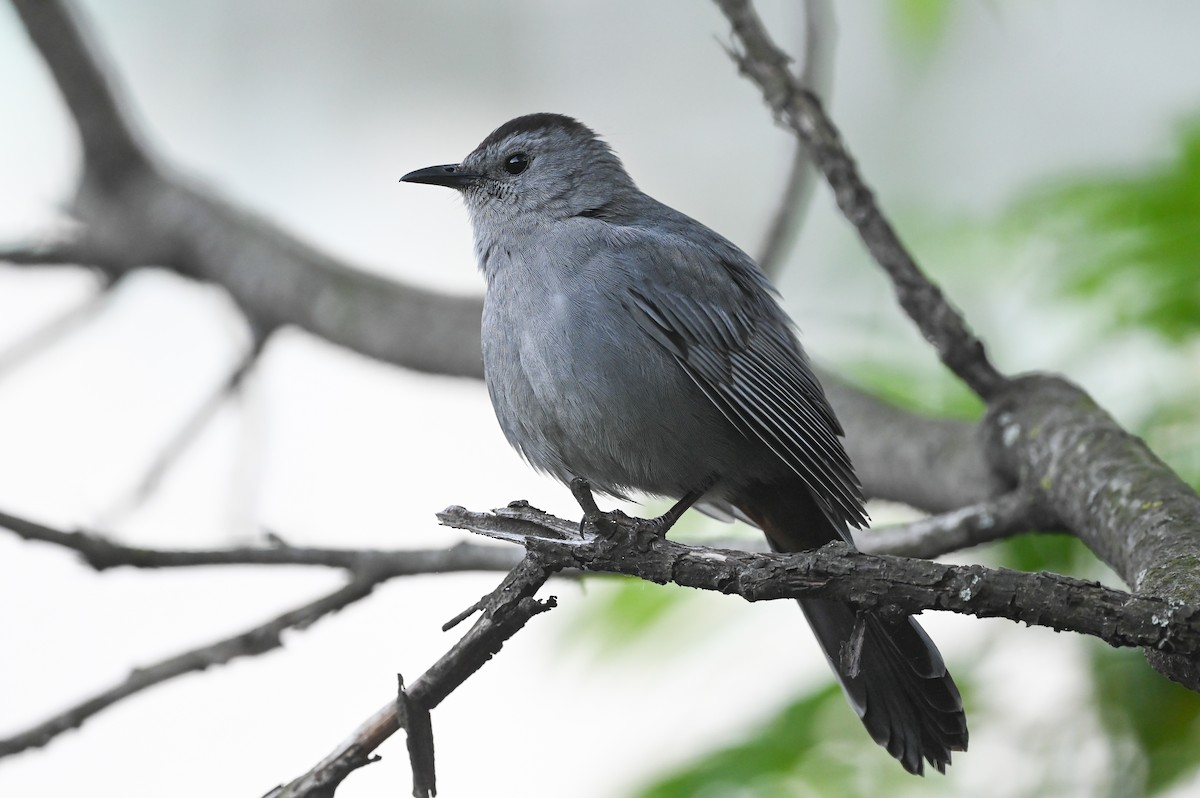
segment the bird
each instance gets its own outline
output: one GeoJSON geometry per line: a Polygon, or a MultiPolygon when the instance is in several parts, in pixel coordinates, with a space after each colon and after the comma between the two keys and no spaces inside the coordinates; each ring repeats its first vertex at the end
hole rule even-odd
{"type": "MultiPolygon", "coordinates": [[[[602,494],[625,498],[632,492],[678,500],[664,517],[663,532],[690,505],[720,517],[742,519],[761,529],[774,552],[799,552],[837,541],[853,546],[851,530],[868,526],[863,490],[841,439],[845,435],[773,286],[751,257],[712,229],[640,191],[611,147],[590,128],[565,114],[537,113],[516,117],[497,128],[460,162],[417,169],[400,180],[455,189],[464,199],[474,234],[474,252],[485,282],[481,343],[486,389],[507,440],[529,464],[567,484],[580,479],[602,494]]],[[[847,604],[820,598],[800,598],[799,603],[851,706],[872,738],[912,774],[923,775],[925,761],[944,774],[953,752],[967,750],[968,733],[961,695],[936,646],[912,617],[899,613],[858,612],[847,604]]]]}

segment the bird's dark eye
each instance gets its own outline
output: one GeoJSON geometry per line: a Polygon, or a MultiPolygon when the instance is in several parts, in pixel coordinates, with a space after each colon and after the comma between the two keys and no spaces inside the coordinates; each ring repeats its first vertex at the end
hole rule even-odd
{"type": "Polygon", "coordinates": [[[530,160],[526,154],[522,152],[518,152],[510,155],[506,158],[503,167],[506,172],[512,175],[518,175],[525,171],[529,166],[530,160]]]}

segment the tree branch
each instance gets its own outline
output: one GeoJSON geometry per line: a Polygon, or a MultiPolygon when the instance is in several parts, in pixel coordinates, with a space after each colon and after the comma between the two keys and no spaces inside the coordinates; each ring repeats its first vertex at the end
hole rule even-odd
{"type": "Polygon", "coordinates": [[[89,566],[98,571],[116,567],[169,568],[221,565],[311,566],[342,568],[353,571],[367,570],[385,572],[389,577],[467,571],[508,571],[520,561],[520,554],[507,547],[491,546],[462,542],[448,548],[396,550],[358,549],[335,549],[293,546],[282,544],[270,548],[256,547],[199,550],[149,549],[121,544],[94,533],[82,530],[64,531],[0,511],[0,528],[6,528],[25,540],[54,544],[78,552],[89,566]]]}
{"type": "Polygon", "coordinates": [[[126,546],[83,531],[65,532],[0,511],[0,526],[9,529],[25,540],[51,543],[78,552],[89,565],[99,571],[118,566],[149,568],[215,565],[295,565],[343,568],[350,574],[350,581],[339,590],[241,634],[201,646],[131,673],[123,682],[85,700],[26,731],[0,741],[0,758],[46,744],[59,734],[79,726],[95,714],[117,702],[170,679],[239,657],[259,655],[280,646],[282,630],[307,627],[318,619],[370,594],[375,586],[394,578],[420,574],[515,569],[522,563],[521,553],[513,547],[460,543],[446,549],[389,551],[303,548],[281,545],[274,548],[236,548],[216,550],[154,550],[126,546]]]}
{"type": "Polygon", "coordinates": [[[14,5],[30,37],[43,55],[77,126],[84,152],[85,169],[93,178],[106,185],[114,185],[125,180],[128,175],[149,167],[149,158],[123,111],[110,71],[102,65],[99,53],[89,48],[87,39],[65,3],[39,0],[12,0],[14,5]]]}
{"type": "MultiPolygon", "coordinates": [[[[686,546],[647,534],[643,521],[618,514],[600,514],[605,536],[581,535],[579,524],[549,515],[520,500],[492,514],[475,514],[453,506],[438,516],[442,523],[525,545],[528,555],[499,587],[446,625],[446,629],[476,611],[484,613],[467,635],[407,690],[401,678],[401,697],[383,706],[306,774],[268,793],[267,798],[329,798],[351,772],[373,761],[371,753],[401,727],[409,729],[409,753],[414,776],[413,796],[436,795],[430,711],[485,662],[536,613],[554,606],[531,598],[551,574],[566,569],[625,574],[651,580],[740,593],[750,601],[797,595],[858,596],[855,606],[892,611],[892,592],[903,595],[901,609],[911,610],[922,597],[939,609],[951,609],[955,601],[978,615],[996,615],[1004,595],[1009,599],[1005,609],[1025,621],[1058,627],[1064,614],[1073,622],[1069,593],[1081,591],[1095,615],[1078,622],[1079,630],[1099,632],[1116,644],[1141,644],[1152,637],[1158,645],[1176,645],[1200,645],[1200,610],[1168,606],[1151,599],[1138,599],[1088,583],[1057,576],[927,564],[929,572],[906,581],[895,574],[908,561],[881,558],[874,575],[846,590],[842,585],[864,573],[859,552],[825,550],[799,555],[760,554],[686,546]],[[1149,607],[1172,619],[1167,627],[1147,628],[1144,616],[1149,607]],[[1128,601],[1136,601],[1141,615],[1126,618],[1128,601]],[[827,560],[837,573],[821,571],[819,564],[827,560]],[[1133,633],[1144,635],[1133,642],[1120,642],[1133,633]]],[[[1008,496],[992,508],[1010,524],[1029,505],[1008,496]]],[[[984,514],[959,514],[966,525],[984,514]]],[[[952,523],[947,519],[937,527],[944,534],[952,523]]]]}
{"type": "Polygon", "coordinates": [[[922,560],[864,554],[842,544],[830,544],[818,550],[790,554],[758,553],[687,546],[659,537],[641,520],[609,512],[589,535],[562,537],[560,520],[530,506],[511,507],[489,513],[475,513],[453,506],[438,515],[443,524],[522,545],[549,567],[630,575],[660,584],[668,583],[738,595],[749,601],[813,596],[845,603],[859,610],[915,614],[930,609],[987,617],[999,617],[1094,636],[1114,646],[1141,646],[1192,657],[1200,655],[1200,607],[1149,596],[1137,596],[1061,575],[943,564],[922,560]]]}
{"type": "MultiPolygon", "coordinates": [[[[1200,497],[1151,451],[1142,440],[1124,430],[1081,389],[1058,377],[1032,374],[1018,380],[994,401],[988,411],[989,450],[995,454],[997,469],[1039,492],[1041,502],[1134,589],[1182,605],[1200,602],[1200,497]]],[[[1171,655],[1149,649],[1146,654],[1157,671],[1200,692],[1200,657],[1171,655]]]]}
{"type": "Polygon", "coordinates": [[[777,120],[789,128],[808,147],[814,161],[834,191],[839,208],[857,230],[871,254],[891,278],[899,302],[937,352],[943,363],[986,400],[1006,385],[1006,378],[991,364],[980,341],[934,283],[923,275],[878,207],[841,140],[840,134],[824,111],[816,95],[800,83],[787,66],[791,59],[775,45],[749,0],[715,0],[731,24],[742,51],[729,51],[742,73],[758,85],[777,120]]]}
{"type": "Polygon", "coordinates": [[[481,305],[479,298],[450,296],[383,278],[344,264],[297,241],[269,223],[236,209],[154,164],[141,145],[121,107],[117,91],[89,46],[77,13],[68,13],[64,0],[13,0],[27,31],[51,70],[79,130],[86,167],[73,209],[80,222],[79,240],[71,245],[83,262],[94,263],[112,276],[153,263],[188,276],[222,285],[252,322],[266,333],[288,324],[366,355],[426,372],[477,377],[482,376],[479,336],[481,305]]]}
{"type": "MultiPolygon", "coordinates": [[[[466,636],[398,698],[363,723],[350,738],[309,772],[272,795],[329,795],[350,772],[372,761],[371,752],[400,727],[409,728],[415,795],[433,794],[432,735],[427,713],[493,655],[533,615],[551,606],[532,601],[532,596],[549,575],[575,566],[549,563],[539,555],[527,555],[522,561],[516,548],[462,543],[445,550],[342,550],[294,547],[282,544],[272,548],[237,548],[218,550],[154,550],[127,546],[84,531],[64,531],[0,512],[0,524],[26,540],[51,543],[76,551],[97,571],[119,566],[148,568],[214,565],[297,565],[346,568],[353,576],[348,584],[334,593],[244,633],[200,647],[132,673],[125,681],[11,738],[0,741],[0,757],[46,744],[55,736],[80,725],[96,713],[129,696],[180,675],[220,664],[239,656],[252,656],[277,648],[282,629],[307,626],[319,618],[369,594],[373,586],[398,576],[466,570],[513,570],[499,588],[468,609],[446,627],[477,611],[484,615],[466,636]]],[[[931,551],[965,537],[955,524],[984,528],[987,511],[996,514],[992,530],[1004,527],[1016,531],[1025,504],[1007,497],[1005,501],[906,527],[907,533],[884,529],[865,538],[877,549],[893,540],[912,549],[920,545],[931,551]]],[[[530,507],[527,502],[515,502],[499,512],[508,528],[530,538],[547,536],[566,541],[580,541],[578,523],[552,517],[530,507]]]]}
{"type": "Polygon", "coordinates": [[[933,513],[944,512],[999,496],[1015,487],[1010,478],[998,473],[989,460],[985,447],[986,435],[980,424],[950,419],[936,419],[898,408],[868,394],[850,387],[824,370],[819,375],[827,394],[846,430],[846,447],[868,497],[900,502],[933,513]]]}
{"type": "MultiPolygon", "coordinates": [[[[921,273],[878,207],[817,98],[798,83],[787,67],[789,58],[774,45],[749,0],[717,0],[743,50],[731,53],[742,72],[758,85],[774,116],[810,147],[844,214],[855,226],[872,255],[891,277],[899,302],[934,347],[945,365],[990,404],[983,431],[990,471],[1029,490],[1041,489],[1043,514],[1074,532],[1139,593],[1143,590],[1187,604],[1200,603],[1200,539],[1200,498],[1137,439],[1120,428],[1086,393],[1061,378],[1032,376],[1013,380],[999,373],[987,358],[982,345],[938,288],[921,273]]],[[[1200,665],[1193,659],[1147,650],[1151,664],[1162,673],[1200,692],[1200,665]]]]}

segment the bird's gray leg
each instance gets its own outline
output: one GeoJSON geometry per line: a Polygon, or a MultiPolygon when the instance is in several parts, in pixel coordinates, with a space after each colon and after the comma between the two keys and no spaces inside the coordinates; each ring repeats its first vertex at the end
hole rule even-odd
{"type": "Polygon", "coordinates": [[[599,522],[605,518],[606,514],[599,510],[589,484],[587,480],[576,476],[569,483],[570,490],[584,513],[579,526],[580,537],[585,537],[585,527],[590,523],[594,528],[599,528],[599,522]]]}
{"type": "Polygon", "coordinates": [[[655,519],[646,519],[646,523],[652,525],[658,535],[665,536],[683,514],[695,504],[716,482],[716,475],[711,475],[700,486],[688,492],[682,497],[664,513],[655,519]]]}

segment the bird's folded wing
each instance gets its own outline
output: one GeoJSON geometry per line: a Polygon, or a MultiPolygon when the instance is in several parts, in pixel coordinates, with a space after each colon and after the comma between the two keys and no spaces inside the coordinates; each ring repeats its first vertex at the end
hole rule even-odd
{"type": "MultiPolygon", "coordinates": [[[[804,481],[823,510],[840,527],[847,523],[858,528],[866,524],[861,489],[840,438],[842,430],[792,331],[788,318],[778,307],[760,275],[738,273],[754,266],[711,260],[708,268],[726,270],[702,280],[681,279],[675,283],[693,289],[686,293],[644,281],[630,289],[623,303],[638,327],[672,355],[701,390],[742,434],[761,441],[804,481]]],[[[672,247],[671,256],[681,251],[672,247]]]]}

